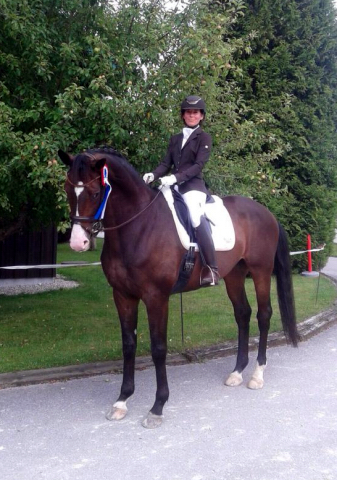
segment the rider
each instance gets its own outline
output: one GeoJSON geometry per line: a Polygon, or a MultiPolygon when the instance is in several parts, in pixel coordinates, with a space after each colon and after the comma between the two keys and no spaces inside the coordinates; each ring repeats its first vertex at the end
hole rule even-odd
{"type": "Polygon", "coordinates": [[[208,192],[202,176],[202,170],[209,158],[212,145],[211,137],[200,128],[206,113],[206,106],[204,100],[198,96],[190,95],[181,103],[181,116],[185,126],[182,132],[171,137],[166,155],[162,161],[154,171],[143,176],[144,183],[150,183],[158,179],[163,186],[177,184],[180,192],[189,210],[192,224],[195,229],[197,241],[206,265],[202,270],[200,282],[201,286],[217,285],[219,278],[217,264],[215,258],[215,252],[209,224],[204,215],[205,204],[208,192]],[[171,175],[166,174],[172,171],[171,175]]]}

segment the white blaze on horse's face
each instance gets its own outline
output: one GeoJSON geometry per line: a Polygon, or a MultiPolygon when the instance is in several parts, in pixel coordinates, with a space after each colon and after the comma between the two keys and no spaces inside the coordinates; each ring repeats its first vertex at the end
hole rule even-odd
{"type": "MultiPolygon", "coordinates": [[[[80,187],[82,186],[78,187],[75,187],[74,189],[77,199],[76,212],[76,216],[79,216],[79,208],[78,210],[79,197],[84,190],[84,187],[80,187]]],[[[83,182],[78,182],[78,185],[83,185],[83,182]]]]}
{"type": "MultiPolygon", "coordinates": [[[[70,241],[70,247],[74,250],[79,252],[83,252],[88,250],[90,246],[89,234],[78,224],[74,224],[72,229],[70,241]]],[[[79,198],[81,194],[84,190],[84,187],[79,186],[74,189],[77,198],[76,211],[76,216],[79,216],[79,198]]],[[[78,185],[83,185],[83,182],[79,182],[78,185]]]]}

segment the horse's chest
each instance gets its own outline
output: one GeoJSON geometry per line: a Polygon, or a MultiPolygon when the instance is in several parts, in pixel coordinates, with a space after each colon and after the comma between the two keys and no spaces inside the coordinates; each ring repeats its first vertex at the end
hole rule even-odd
{"type": "Polygon", "coordinates": [[[108,259],[104,260],[102,257],[102,267],[105,275],[109,283],[112,287],[126,291],[134,291],[137,285],[141,284],[141,272],[138,272],[138,268],[134,268],[134,265],[128,265],[123,259],[119,257],[120,258],[108,259]]]}

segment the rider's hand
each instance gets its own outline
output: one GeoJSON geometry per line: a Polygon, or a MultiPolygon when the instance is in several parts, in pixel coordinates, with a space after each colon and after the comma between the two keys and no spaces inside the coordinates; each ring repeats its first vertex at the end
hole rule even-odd
{"type": "Polygon", "coordinates": [[[154,181],[154,174],[152,173],[145,173],[143,177],[143,181],[147,184],[148,184],[154,181]]]}
{"type": "Polygon", "coordinates": [[[162,177],[158,180],[160,180],[162,186],[170,186],[174,185],[177,181],[175,175],[171,175],[169,176],[162,177]]]}

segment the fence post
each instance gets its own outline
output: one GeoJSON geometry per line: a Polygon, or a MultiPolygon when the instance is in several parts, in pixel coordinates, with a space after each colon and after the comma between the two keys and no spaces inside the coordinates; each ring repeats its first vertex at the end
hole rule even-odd
{"type": "Polygon", "coordinates": [[[309,233],[307,236],[307,252],[308,266],[308,270],[303,272],[302,273],[303,276],[308,276],[315,277],[319,276],[319,272],[313,271],[312,270],[312,261],[311,242],[311,236],[309,233]]]}
{"type": "Polygon", "coordinates": [[[312,263],[311,246],[311,238],[310,234],[307,235],[307,239],[308,261],[308,272],[311,273],[312,271],[312,263]]]}

